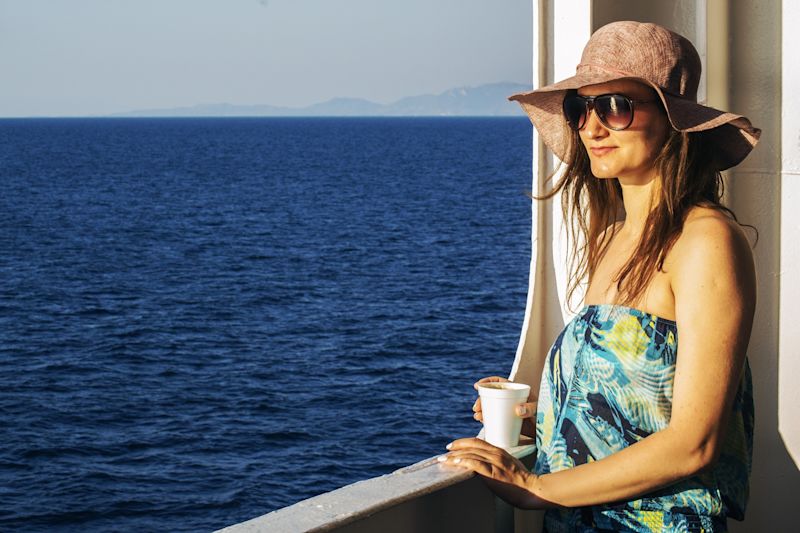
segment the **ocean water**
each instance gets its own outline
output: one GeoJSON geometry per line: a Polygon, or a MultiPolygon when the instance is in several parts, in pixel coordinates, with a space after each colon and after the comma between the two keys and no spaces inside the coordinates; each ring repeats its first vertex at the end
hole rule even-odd
{"type": "Polygon", "coordinates": [[[530,122],[523,118],[118,119],[0,120],[0,531],[211,531],[362,479],[381,475],[439,453],[450,439],[476,434],[480,427],[471,416],[475,379],[510,370],[523,319],[530,257],[530,122]]]}

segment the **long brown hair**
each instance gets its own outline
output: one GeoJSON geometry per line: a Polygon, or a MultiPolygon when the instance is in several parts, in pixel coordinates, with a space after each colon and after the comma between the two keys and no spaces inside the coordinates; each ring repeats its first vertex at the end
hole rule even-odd
{"type": "MultiPolygon", "coordinates": [[[[673,129],[669,133],[667,139],[654,164],[661,181],[651,205],[640,242],[632,255],[614,277],[619,295],[617,304],[633,306],[643,294],[656,271],[662,271],[665,258],[681,233],[688,211],[696,205],[715,209],[726,214],[740,225],[754,227],[739,223],[734,212],[720,203],[725,186],[713,159],[714,151],[702,133],[681,132],[673,129]]],[[[616,222],[625,218],[622,191],[618,179],[598,179],[591,172],[589,157],[577,131],[572,131],[569,150],[562,166],[563,174],[550,191],[540,196],[530,195],[537,200],[547,200],[562,191],[561,203],[564,220],[575,220],[578,224],[567,224],[572,247],[567,302],[571,300],[582,279],[591,278],[616,232],[616,222]],[[579,246],[579,236],[583,237],[584,244],[579,246]]],[[[558,169],[548,180],[552,180],[562,169],[558,169]]]]}

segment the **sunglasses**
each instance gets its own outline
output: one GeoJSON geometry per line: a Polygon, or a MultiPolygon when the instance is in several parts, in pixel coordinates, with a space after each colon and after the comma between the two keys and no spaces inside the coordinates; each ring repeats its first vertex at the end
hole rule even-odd
{"type": "Polygon", "coordinates": [[[595,96],[583,96],[575,94],[568,94],[563,101],[563,111],[566,121],[573,130],[579,130],[583,128],[586,122],[589,112],[593,109],[600,122],[606,127],[616,131],[623,130],[629,127],[633,120],[635,103],[648,103],[655,102],[655,100],[634,100],[624,95],[618,94],[607,94],[595,96]]]}

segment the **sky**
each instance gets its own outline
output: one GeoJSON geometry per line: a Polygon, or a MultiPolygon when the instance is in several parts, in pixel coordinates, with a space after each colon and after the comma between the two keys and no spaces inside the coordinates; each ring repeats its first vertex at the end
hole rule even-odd
{"type": "Polygon", "coordinates": [[[532,74],[532,0],[0,0],[0,117],[39,116],[92,116],[143,109],[166,108],[216,103],[259,104],[299,107],[338,97],[357,97],[384,104],[418,94],[437,94],[452,88],[498,82],[530,83],[532,74]]]}

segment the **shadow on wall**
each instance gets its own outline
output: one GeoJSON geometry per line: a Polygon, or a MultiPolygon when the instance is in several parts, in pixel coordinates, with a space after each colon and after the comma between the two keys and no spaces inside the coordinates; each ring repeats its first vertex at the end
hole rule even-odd
{"type": "Polygon", "coordinates": [[[779,387],[780,359],[798,355],[785,348],[781,354],[779,339],[780,327],[781,183],[781,106],[774,104],[781,101],[781,56],[782,38],[779,30],[782,18],[782,7],[780,0],[766,0],[759,2],[729,2],[729,35],[736,38],[729,41],[729,108],[752,118],[763,130],[760,143],[744,163],[731,172],[729,183],[731,187],[731,206],[743,222],[755,225],[759,229],[760,238],[754,252],[758,277],[758,300],[754,327],[748,351],[754,380],[755,420],[754,451],[750,498],[745,522],[729,521],[731,533],[740,533],[757,531],[788,532],[798,531],[796,514],[800,489],[800,472],[779,429],[780,391],[779,387]]]}

